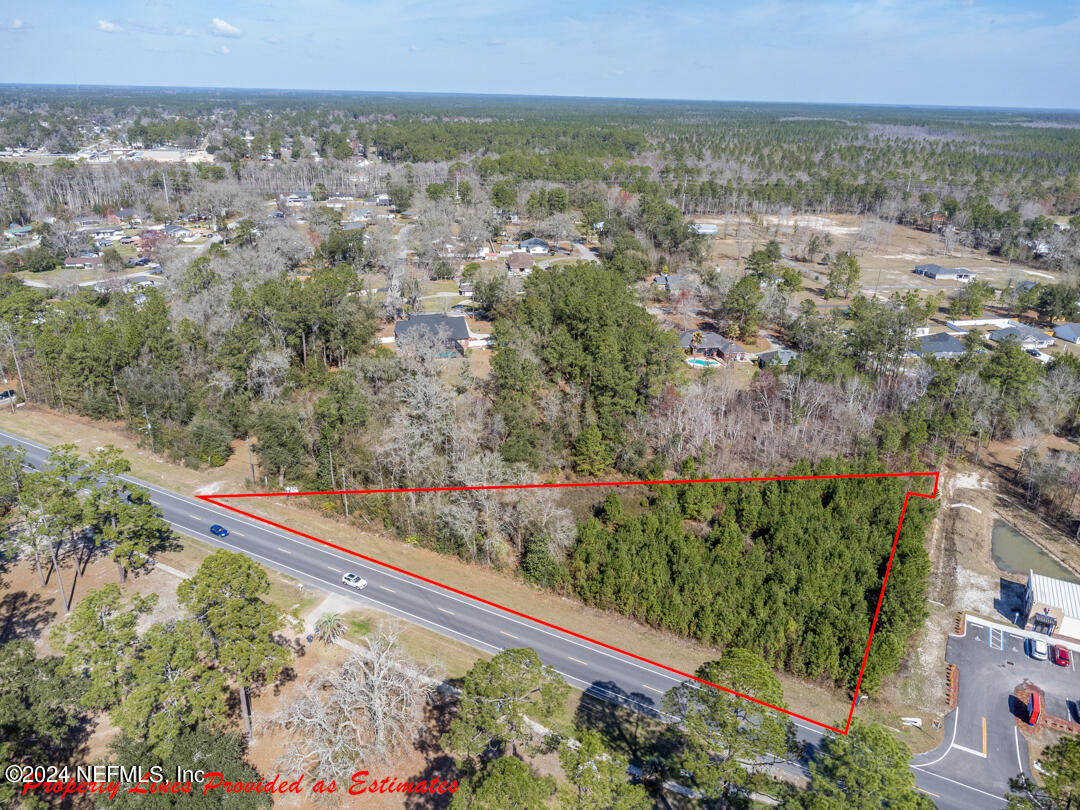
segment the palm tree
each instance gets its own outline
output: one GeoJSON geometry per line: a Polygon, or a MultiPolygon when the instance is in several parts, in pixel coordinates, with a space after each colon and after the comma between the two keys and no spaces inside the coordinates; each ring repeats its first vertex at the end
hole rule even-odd
{"type": "Polygon", "coordinates": [[[703,340],[703,335],[701,331],[695,331],[691,337],[690,344],[691,342],[692,356],[693,358],[696,353],[696,349],[700,346],[703,340]]]}
{"type": "Polygon", "coordinates": [[[337,613],[327,613],[322,615],[315,625],[314,631],[314,635],[327,644],[334,644],[336,640],[344,635],[346,628],[345,622],[341,615],[337,613]]]}

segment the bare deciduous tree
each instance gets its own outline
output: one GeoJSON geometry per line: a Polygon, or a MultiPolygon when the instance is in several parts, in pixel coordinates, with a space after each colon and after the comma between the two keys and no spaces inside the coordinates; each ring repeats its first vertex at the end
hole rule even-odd
{"type": "Polygon", "coordinates": [[[283,708],[267,722],[289,733],[282,760],[294,768],[298,765],[315,779],[336,779],[355,770],[358,763],[386,763],[409,744],[416,735],[425,703],[434,688],[432,673],[406,657],[398,647],[396,630],[383,628],[373,636],[337,670],[322,670],[298,687],[295,694],[283,702],[283,708]]]}

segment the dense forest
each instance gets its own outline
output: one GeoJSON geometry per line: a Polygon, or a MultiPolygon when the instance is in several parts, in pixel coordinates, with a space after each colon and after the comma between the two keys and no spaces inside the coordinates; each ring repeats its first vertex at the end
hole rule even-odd
{"type": "MultiPolygon", "coordinates": [[[[722,649],[735,647],[755,652],[772,665],[794,673],[854,687],[906,489],[919,489],[918,479],[853,479],[659,486],[643,514],[624,513],[617,495],[608,496],[600,517],[583,525],[568,560],[570,588],[587,604],[622,612],[645,624],[664,627],[722,649]]],[[[863,687],[872,692],[899,664],[906,640],[925,618],[924,581],[930,567],[923,540],[934,513],[933,505],[913,501],[908,505],[863,687]]],[[[791,475],[824,475],[883,471],[881,466],[868,459],[860,470],[832,461],[792,467],[791,475]]]]}
{"type": "Polygon", "coordinates": [[[585,181],[656,181],[689,212],[741,211],[750,206],[903,214],[907,195],[925,193],[960,199],[983,194],[1012,209],[1034,199],[1047,203],[1054,214],[1075,214],[1080,204],[1080,144],[1075,113],[1034,111],[467,96],[120,88],[8,87],[0,88],[0,148],[22,146],[70,152],[102,134],[147,146],[156,144],[205,145],[224,163],[267,155],[294,161],[316,156],[337,161],[372,150],[392,166],[439,164],[489,179],[570,183],[585,181]]]}

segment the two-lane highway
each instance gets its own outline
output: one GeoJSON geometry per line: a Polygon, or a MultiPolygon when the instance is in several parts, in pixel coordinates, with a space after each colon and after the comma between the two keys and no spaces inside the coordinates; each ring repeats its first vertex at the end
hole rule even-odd
{"type": "MultiPolygon", "coordinates": [[[[684,679],[674,673],[434,585],[338,551],[207,502],[174,492],[133,477],[123,478],[148,490],[152,501],[175,531],[214,546],[245,554],[264,565],[324,591],[346,595],[363,604],[490,653],[513,647],[533,647],[544,662],[559,671],[569,683],[603,700],[667,718],[660,710],[661,695],[684,679]],[[369,583],[363,591],[356,591],[340,582],[345,572],[359,572],[369,583]],[[212,524],[227,526],[230,535],[223,538],[208,533],[212,524]]],[[[915,769],[918,786],[944,808],[992,807],[1004,805],[978,786],[963,784],[963,774],[941,775],[915,769]]],[[[49,452],[47,447],[9,432],[0,431],[0,443],[24,447],[28,465],[42,467],[49,452]]],[[[823,736],[821,729],[796,719],[798,738],[811,746],[820,746],[823,736]]]]}
{"type": "MultiPolygon", "coordinates": [[[[513,647],[531,647],[572,684],[599,697],[648,712],[658,712],[662,694],[683,680],[680,676],[603,647],[417,579],[365,561],[199,499],[185,496],[128,475],[123,478],[148,490],[152,501],[175,531],[214,546],[246,554],[255,561],[323,590],[350,596],[358,601],[490,653],[513,647]],[[359,572],[369,583],[362,592],[341,584],[345,572],[359,572]],[[209,526],[220,523],[230,531],[226,538],[209,534],[209,526]]],[[[28,465],[42,467],[50,449],[23,437],[0,430],[0,442],[24,447],[28,465]]]]}

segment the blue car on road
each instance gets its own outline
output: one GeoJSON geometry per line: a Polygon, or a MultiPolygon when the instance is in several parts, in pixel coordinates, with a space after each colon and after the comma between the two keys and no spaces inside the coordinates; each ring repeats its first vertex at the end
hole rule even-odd
{"type": "Polygon", "coordinates": [[[221,537],[225,537],[229,535],[229,531],[222,526],[217,524],[213,524],[209,529],[210,533],[216,536],[221,537]]]}

